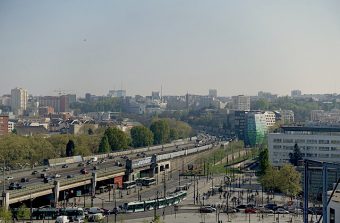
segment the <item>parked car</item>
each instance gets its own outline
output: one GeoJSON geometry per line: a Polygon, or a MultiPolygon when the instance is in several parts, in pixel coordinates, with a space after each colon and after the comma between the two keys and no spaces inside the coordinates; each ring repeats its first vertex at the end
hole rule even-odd
{"type": "Polygon", "coordinates": [[[226,208],[222,211],[225,213],[235,213],[239,212],[239,209],[229,207],[228,209],[226,208]]]}
{"type": "Polygon", "coordinates": [[[277,208],[277,204],[274,204],[270,203],[266,205],[265,204],[265,208],[269,209],[274,210],[277,208]]]}
{"type": "Polygon", "coordinates": [[[8,176],[6,179],[6,180],[10,181],[8,180],[12,180],[15,179],[11,176],[8,176]]]}
{"type": "Polygon", "coordinates": [[[74,175],[67,175],[68,180],[70,178],[74,178],[74,175]]]}
{"type": "Polygon", "coordinates": [[[245,213],[257,213],[257,210],[255,208],[251,208],[249,207],[245,209],[245,213]]]}
{"type": "Polygon", "coordinates": [[[27,178],[21,178],[21,182],[25,183],[23,182],[29,182],[29,179],[27,178]]]}
{"type": "Polygon", "coordinates": [[[104,219],[104,215],[101,213],[95,213],[97,214],[93,214],[89,215],[88,220],[90,222],[100,222],[104,219]]]}
{"type": "Polygon", "coordinates": [[[270,209],[264,208],[260,208],[258,211],[262,213],[273,214],[274,214],[274,211],[270,209]]]}
{"type": "Polygon", "coordinates": [[[58,216],[56,219],[55,223],[69,223],[70,221],[68,218],[68,216],[58,216]]]}
{"type": "Polygon", "coordinates": [[[35,175],[39,173],[36,169],[35,171],[32,172],[32,175],[35,175]]]}
{"type": "Polygon", "coordinates": [[[210,206],[204,206],[199,209],[200,213],[211,213],[216,211],[216,209],[210,206]]]}
{"type": "Polygon", "coordinates": [[[236,206],[237,209],[246,209],[247,207],[248,206],[243,204],[241,205],[236,206]]]}
{"type": "Polygon", "coordinates": [[[40,178],[46,178],[47,177],[47,173],[41,173],[40,178]]]}
{"type": "Polygon", "coordinates": [[[102,208],[96,207],[92,207],[88,209],[88,213],[91,214],[104,213],[104,210],[102,208]]]}
{"type": "Polygon", "coordinates": [[[99,170],[99,167],[97,166],[93,166],[93,170],[99,170]]]}
{"type": "Polygon", "coordinates": [[[80,163],[79,162],[78,167],[82,167],[86,166],[85,163],[80,163]]]}
{"type": "Polygon", "coordinates": [[[68,168],[68,166],[69,165],[66,164],[62,165],[62,168],[68,168]]]}
{"type": "Polygon", "coordinates": [[[45,172],[49,171],[49,168],[47,167],[43,169],[43,172],[45,172]]]}
{"type": "Polygon", "coordinates": [[[276,214],[289,214],[289,211],[283,208],[277,208],[275,211],[276,214]]]}

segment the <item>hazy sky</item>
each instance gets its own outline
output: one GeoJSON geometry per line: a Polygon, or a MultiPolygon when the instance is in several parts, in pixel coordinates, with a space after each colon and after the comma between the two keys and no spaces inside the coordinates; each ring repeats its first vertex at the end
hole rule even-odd
{"type": "Polygon", "coordinates": [[[305,93],[340,93],[340,5],[338,0],[330,1],[322,0],[318,1],[274,0],[265,1],[227,0],[181,0],[155,1],[139,0],[106,1],[66,0],[51,1],[45,0],[0,0],[0,94],[9,93],[12,87],[23,87],[35,95],[55,95],[54,90],[61,89],[82,95],[86,92],[102,95],[107,93],[109,89],[120,89],[122,84],[128,95],[150,95],[152,90],[159,90],[162,84],[164,94],[170,95],[190,93],[207,94],[209,88],[216,88],[219,95],[229,96],[239,94],[255,95],[259,90],[288,95],[291,89],[300,89],[305,93]]]}

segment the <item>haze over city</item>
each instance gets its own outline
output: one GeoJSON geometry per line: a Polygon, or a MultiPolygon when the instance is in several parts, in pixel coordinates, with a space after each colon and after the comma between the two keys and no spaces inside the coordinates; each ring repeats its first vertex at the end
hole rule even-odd
{"type": "Polygon", "coordinates": [[[300,89],[306,93],[338,93],[340,48],[340,28],[339,2],[335,1],[281,1],[108,1],[0,1],[0,94],[9,93],[13,87],[24,87],[33,95],[52,95],[56,89],[64,89],[82,96],[87,91],[96,94],[106,94],[109,89],[126,89],[128,95],[140,94],[149,95],[152,90],[159,90],[162,84],[164,94],[181,95],[188,93],[205,94],[209,88],[217,88],[220,95],[228,96],[239,94],[255,95],[260,89],[283,95],[289,94],[291,89],[300,89]]]}

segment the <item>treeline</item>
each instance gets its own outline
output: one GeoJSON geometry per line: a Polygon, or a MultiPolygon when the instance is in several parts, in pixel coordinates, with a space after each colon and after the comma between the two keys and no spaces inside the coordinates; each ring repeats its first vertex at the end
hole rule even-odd
{"type": "Polygon", "coordinates": [[[140,126],[133,127],[130,132],[126,133],[117,128],[113,127],[105,129],[99,129],[95,131],[84,131],[84,135],[53,135],[49,137],[38,136],[19,136],[15,134],[8,134],[0,137],[0,160],[5,159],[7,165],[13,168],[19,168],[30,167],[42,164],[44,159],[58,158],[76,155],[88,156],[93,154],[104,153],[119,150],[126,149],[130,147],[141,147],[150,146],[156,144],[168,143],[172,140],[189,137],[191,133],[191,127],[187,124],[183,122],[170,119],[160,119],[153,121],[150,127],[140,126]]]}
{"type": "Polygon", "coordinates": [[[130,146],[135,147],[144,147],[148,146],[161,144],[168,143],[173,140],[187,138],[191,136],[192,130],[190,126],[186,123],[181,121],[177,121],[172,119],[157,119],[152,122],[149,128],[142,126],[136,126],[131,129],[129,135],[120,130],[116,128],[108,128],[105,132],[100,142],[99,147],[99,153],[106,153],[112,151],[128,148],[130,146]]]}

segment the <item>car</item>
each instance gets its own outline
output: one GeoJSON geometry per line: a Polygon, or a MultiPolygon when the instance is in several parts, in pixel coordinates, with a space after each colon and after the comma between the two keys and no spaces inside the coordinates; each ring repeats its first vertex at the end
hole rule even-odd
{"type": "Polygon", "coordinates": [[[99,170],[99,167],[97,166],[93,166],[93,170],[99,170]]]}
{"type": "Polygon", "coordinates": [[[9,190],[15,190],[24,188],[21,184],[17,183],[11,183],[9,186],[9,190]]]}
{"type": "Polygon", "coordinates": [[[78,167],[82,167],[86,166],[85,163],[80,163],[79,162],[78,167]]]}
{"type": "Polygon", "coordinates": [[[62,168],[68,168],[68,166],[69,165],[66,164],[62,165],[62,168]]]}
{"type": "Polygon", "coordinates": [[[211,213],[216,211],[217,210],[213,207],[209,206],[204,206],[200,208],[199,211],[201,213],[211,213]]]}
{"type": "Polygon", "coordinates": [[[43,172],[45,172],[49,171],[49,168],[47,167],[43,169],[43,172]]]}
{"type": "Polygon", "coordinates": [[[237,209],[246,209],[247,207],[248,206],[243,204],[241,205],[236,206],[237,209]]]}
{"type": "Polygon", "coordinates": [[[62,176],[59,174],[55,174],[54,178],[55,177],[56,178],[60,178],[62,176]]]}
{"type": "Polygon", "coordinates": [[[257,213],[257,210],[254,208],[249,207],[245,209],[245,213],[257,213]]]}
{"type": "Polygon", "coordinates": [[[69,223],[70,221],[68,217],[69,216],[58,216],[56,219],[55,223],[69,223]]]}
{"type": "Polygon", "coordinates": [[[230,207],[228,209],[226,208],[222,211],[225,213],[235,213],[239,212],[239,209],[230,207]]]}
{"type": "Polygon", "coordinates": [[[295,214],[299,214],[299,215],[303,214],[303,209],[300,208],[296,208],[290,211],[290,212],[295,214]]]}
{"type": "Polygon", "coordinates": [[[67,175],[67,177],[68,179],[73,178],[74,178],[74,175],[67,175]]]}
{"type": "Polygon", "coordinates": [[[40,178],[46,178],[47,177],[47,173],[41,173],[40,178]]]}
{"type": "Polygon", "coordinates": [[[270,203],[264,206],[266,209],[275,210],[277,208],[277,204],[270,203]]]}
{"type": "Polygon", "coordinates": [[[11,180],[15,179],[11,176],[8,176],[7,178],[6,176],[6,180],[11,180]]]}
{"type": "Polygon", "coordinates": [[[39,173],[36,169],[35,171],[32,172],[32,175],[35,175],[39,173]]]}
{"type": "Polygon", "coordinates": [[[48,183],[52,181],[53,179],[51,177],[48,177],[44,178],[43,182],[46,183],[48,183]]]}
{"type": "Polygon", "coordinates": [[[104,215],[101,213],[95,213],[97,214],[92,214],[88,216],[88,221],[91,222],[102,222],[104,218],[104,215]]]}
{"type": "Polygon", "coordinates": [[[259,212],[269,214],[274,214],[274,210],[269,209],[265,208],[261,208],[260,207],[259,212]]]}
{"type": "Polygon", "coordinates": [[[289,211],[283,208],[277,208],[275,211],[276,214],[289,214],[289,211]]]}
{"type": "Polygon", "coordinates": [[[88,174],[88,171],[84,168],[80,170],[80,173],[84,174],[88,174]]]}
{"type": "Polygon", "coordinates": [[[29,179],[27,178],[21,178],[21,182],[25,183],[23,182],[29,182],[29,179]]]}

